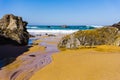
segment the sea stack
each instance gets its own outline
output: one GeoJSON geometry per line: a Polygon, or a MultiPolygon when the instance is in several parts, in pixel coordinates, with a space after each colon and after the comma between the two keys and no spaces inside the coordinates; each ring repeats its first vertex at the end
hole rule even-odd
{"type": "Polygon", "coordinates": [[[28,43],[29,37],[29,33],[28,33],[26,28],[27,24],[27,22],[22,20],[22,17],[15,16],[12,14],[8,14],[4,16],[2,17],[4,18],[0,19],[0,44],[8,44],[23,45],[27,45],[28,43]]]}
{"type": "Polygon", "coordinates": [[[69,26],[65,25],[60,26],[63,28],[67,28],[69,26]]]}

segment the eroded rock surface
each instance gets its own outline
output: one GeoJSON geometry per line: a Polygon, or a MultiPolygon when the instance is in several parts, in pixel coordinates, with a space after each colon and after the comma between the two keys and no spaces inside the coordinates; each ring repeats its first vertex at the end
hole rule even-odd
{"type": "Polygon", "coordinates": [[[91,30],[82,30],[66,36],[62,38],[58,45],[59,48],[71,48],[71,49],[75,48],[79,48],[80,46],[83,47],[88,47],[86,46],[90,47],[93,47],[97,45],[114,45],[119,46],[120,44],[120,34],[118,29],[114,27],[102,27],[104,28],[100,28],[91,30]]]}
{"type": "Polygon", "coordinates": [[[27,22],[22,20],[22,17],[15,16],[12,14],[8,14],[4,16],[2,17],[4,18],[0,19],[0,44],[13,44],[26,45],[28,43],[29,35],[29,34],[26,29],[27,22]]]}

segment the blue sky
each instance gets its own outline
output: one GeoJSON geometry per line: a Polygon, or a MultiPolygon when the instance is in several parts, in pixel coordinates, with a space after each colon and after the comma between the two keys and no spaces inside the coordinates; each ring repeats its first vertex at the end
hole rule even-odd
{"type": "Polygon", "coordinates": [[[33,24],[48,25],[65,25],[63,24],[70,25],[110,25],[114,23],[116,23],[120,21],[120,0],[0,0],[0,17],[1,19],[3,15],[8,14],[14,14],[18,16],[22,16],[24,20],[28,21],[29,24],[33,24]]]}

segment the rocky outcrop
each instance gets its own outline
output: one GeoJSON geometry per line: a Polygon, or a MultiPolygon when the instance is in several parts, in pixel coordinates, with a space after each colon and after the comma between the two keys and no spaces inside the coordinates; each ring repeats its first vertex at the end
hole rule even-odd
{"type": "Polygon", "coordinates": [[[28,43],[29,35],[29,34],[26,29],[27,22],[23,21],[21,17],[15,16],[11,14],[9,14],[4,16],[2,17],[4,18],[0,19],[0,44],[9,44],[7,43],[13,44],[26,45],[28,43]]]}
{"type": "Polygon", "coordinates": [[[65,25],[60,26],[63,28],[67,28],[69,26],[65,25]]]}
{"type": "Polygon", "coordinates": [[[112,25],[111,27],[115,27],[119,29],[120,31],[120,22],[117,23],[112,25]]]}
{"type": "Polygon", "coordinates": [[[62,38],[63,39],[59,42],[58,47],[61,48],[71,48],[71,49],[75,48],[79,48],[80,46],[85,47],[93,47],[97,45],[111,45],[115,44],[113,43],[116,42],[115,45],[116,43],[118,47],[120,44],[120,40],[115,41],[117,40],[116,39],[120,38],[119,34],[118,36],[119,33],[117,28],[111,27],[102,27],[104,28],[100,28],[91,30],[85,30],[76,32],[72,34],[66,36],[62,38]]]}

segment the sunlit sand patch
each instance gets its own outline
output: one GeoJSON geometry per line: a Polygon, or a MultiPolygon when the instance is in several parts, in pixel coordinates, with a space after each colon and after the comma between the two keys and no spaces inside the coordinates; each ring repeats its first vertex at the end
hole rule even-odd
{"type": "Polygon", "coordinates": [[[24,53],[25,54],[29,54],[29,53],[41,51],[45,49],[44,47],[37,45],[35,45],[29,49],[30,50],[24,53]]]}
{"type": "Polygon", "coordinates": [[[120,53],[119,55],[120,48],[118,47],[112,46],[108,46],[102,45],[104,46],[99,46],[96,48],[86,49],[70,50],[62,51],[58,53],[53,55],[53,62],[49,65],[34,74],[30,80],[119,80],[120,78],[120,68],[119,70],[120,64],[120,53]]]}

